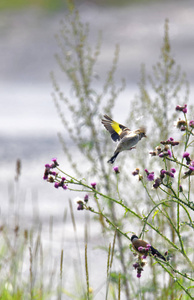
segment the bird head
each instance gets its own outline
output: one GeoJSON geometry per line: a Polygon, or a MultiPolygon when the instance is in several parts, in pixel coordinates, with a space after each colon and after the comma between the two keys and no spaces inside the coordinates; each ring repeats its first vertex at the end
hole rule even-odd
{"type": "Polygon", "coordinates": [[[139,128],[141,129],[136,130],[136,133],[139,134],[140,139],[142,139],[144,137],[148,137],[146,135],[146,131],[144,127],[139,128]]]}
{"type": "Polygon", "coordinates": [[[138,237],[136,235],[132,235],[131,240],[132,242],[134,239],[138,239],[138,237]]]}

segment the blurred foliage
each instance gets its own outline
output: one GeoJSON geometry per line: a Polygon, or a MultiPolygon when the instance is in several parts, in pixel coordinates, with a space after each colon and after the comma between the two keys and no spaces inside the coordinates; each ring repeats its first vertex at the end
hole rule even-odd
{"type": "Polygon", "coordinates": [[[5,1],[7,0],[4,0],[0,1],[0,10],[19,10],[25,8],[34,8],[32,7],[42,8],[49,11],[56,10],[67,7],[66,6],[65,1],[61,0],[28,0],[30,1],[22,0],[13,0],[5,1]]]}
{"type": "MultiPolygon", "coordinates": [[[[29,8],[36,7],[44,9],[49,11],[53,11],[63,9],[67,9],[67,0],[27,0],[29,1],[23,0],[8,0],[10,1],[5,0],[1,0],[0,3],[0,10],[18,10],[24,8],[29,8]]],[[[103,7],[110,6],[114,6],[118,7],[127,5],[140,4],[145,4],[151,2],[153,2],[153,0],[119,0],[121,1],[115,0],[92,0],[88,1],[84,0],[78,0],[73,2],[78,6],[81,4],[94,4],[98,6],[105,6],[103,7]]],[[[158,0],[159,3],[160,0],[158,0]]]]}

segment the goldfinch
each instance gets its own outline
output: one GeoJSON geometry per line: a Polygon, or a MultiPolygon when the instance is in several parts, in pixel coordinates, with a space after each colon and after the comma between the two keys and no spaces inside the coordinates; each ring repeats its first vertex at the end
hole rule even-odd
{"type": "MultiPolygon", "coordinates": [[[[143,253],[138,250],[140,247],[144,248],[148,248],[149,243],[146,242],[146,241],[139,239],[136,235],[132,235],[131,239],[132,245],[134,249],[135,250],[141,254],[143,253]]],[[[149,250],[153,256],[156,256],[161,259],[165,261],[167,260],[161,253],[152,246],[151,247],[150,245],[149,250]]]]}
{"type": "Polygon", "coordinates": [[[119,153],[125,150],[129,150],[133,149],[136,144],[144,137],[146,137],[145,130],[145,128],[142,128],[132,131],[130,129],[123,125],[118,123],[110,118],[109,116],[105,115],[104,114],[104,119],[102,119],[102,123],[105,127],[110,133],[113,140],[114,142],[119,141],[119,143],[113,155],[108,162],[109,163],[113,164],[117,157],[119,153]]]}

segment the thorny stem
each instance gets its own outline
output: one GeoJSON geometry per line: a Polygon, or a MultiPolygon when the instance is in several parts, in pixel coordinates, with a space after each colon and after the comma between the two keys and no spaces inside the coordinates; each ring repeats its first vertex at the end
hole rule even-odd
{"type": "MultiPolygon", "coordinates": [[[[166,270],[165,266],[164,268],[164,264],[165,264],[171,268],[173,272],[174,272],[184,277],[189,280],[194,281],[194,279],[190,277],[190,276],[185,273],[182,273],[174,268],[169,262],[164,262],[160,263],[162,262],[154,256],[151,256],[155,259],[156,259],[159,264],[166,270]]],[[[125,236],[126,238],[130,240],[130,239],[127,234],[126,234],[119,229],[119,227],[116,227],[114,223],[103,213],[101,211],[102,216],[105,218],[107,223],[108,223],[121,234],[125,236]]],[[[97,211],[96,211],[90,207],[87,209],[96,214],[101,214],[97,211]]],[[[170,275],[170,276],[174,278],[174,276],[170,273],[169,269],[168,272],[170,275]]]]}
{"type": "MultiPolygon", "coordinates": [[[[121,206],[125,209],[125,211],[129,212],[142,221],[146,220],[140,216],[135,212],[125,205],[124,203],[117,200],[100,192],[85,184],[83,182],[76,179],[70,175],[61,170],[57,167],[57,169],[67,176],[69,176],[74,182],[72,182],[70,183],[83,186],[87,189],[85,190],[78,190],[76,191],[83,192],[89,192],[90,191],[95,193],[121,206]]],[[[155,228],[151,223],[147,222],[147,225],[155,231],[161,236],[174,248],[181,252],[181,250],[165,236],[158,230],[160,229],[155,228]]],[[[129,237],[121,231],[117,229],[118,231],[129,239],[129,237]]],[[[115,229],[118,228],[116,225],[113,226],[115,229]]],[[[106,216],[101,212],[103,214],[104,218],[106,216]]],[[[183,200],[183,204],[185,204],[183,200]]],[[[72,190],[74,190],[73,188],[72,190]]]]}

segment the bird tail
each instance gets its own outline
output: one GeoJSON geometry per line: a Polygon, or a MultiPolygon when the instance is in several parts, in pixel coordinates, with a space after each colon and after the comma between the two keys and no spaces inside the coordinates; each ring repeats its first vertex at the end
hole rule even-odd
{"type": "Polygon", "coordinates": [[[153,256],[156,256],[161,259],[165,261],[166,261],[166,258],[157,250],[153,247],[151,245],[150,249],[153,256]]]}
{"type": "Polygon", "coordinates": [[[117,152],[108,160],[108,164],[109,163],[113,164],[116,159],[117,155],[118,157],[119,152],[117,152]]]}

